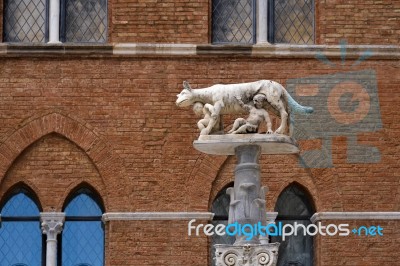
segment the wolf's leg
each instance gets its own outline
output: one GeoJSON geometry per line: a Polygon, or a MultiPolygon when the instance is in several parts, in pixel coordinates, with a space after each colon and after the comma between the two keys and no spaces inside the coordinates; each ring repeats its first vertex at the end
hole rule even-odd
{"type": "Polygon", "coordinates": [[[276,129],[275,133],[280,134],[284,134],[284,133],[286,130],[288,115],[288,114],[285,109],[283,102],[280,99],[279,101],[275,103],[270,103],[279,111],[281,119],[281,123],[277,130],[276,129]]]}

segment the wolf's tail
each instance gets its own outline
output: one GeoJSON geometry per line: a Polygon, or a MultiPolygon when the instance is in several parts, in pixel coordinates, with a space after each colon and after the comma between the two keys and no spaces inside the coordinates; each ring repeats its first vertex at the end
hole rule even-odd
{"type": "Polygon", "coordinates": [[[302,113],[309,114],[313,112],[314,111],[313,107],[303,106],[296,102],[286,90],[287,89],[284,89],[284,93],[288,102],[289,107],[291,112],[296,113],[302,113]]]}

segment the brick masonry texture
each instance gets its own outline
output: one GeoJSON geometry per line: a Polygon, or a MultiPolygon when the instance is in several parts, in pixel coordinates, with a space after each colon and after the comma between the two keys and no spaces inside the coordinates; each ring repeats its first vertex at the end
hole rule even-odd
{"type": "MultiPolygon", "coordinates": [[[[332,61],[341,67],[333,68],[312,59],[269,59],[224,56],[158,57],[86,58],[82,57],[30,58],[0,58],[0,199],[16,184],[23,182],[36,192],[44,211],[61,211],[66,198],[79,185],[89,183],[102,198],[107,212],[130,211],[208,211],[216,194],[233,179],[234,157],[215,157],[201,154],[192,147],[192,141],[197,138],[196,123],[197,119],[190,109],[179,109],[175,106],[176,94],[182,90],[182,80],[189,80],[193,88],[203,87],[218,83],[233,83],[272,78],[286,86],[286,80],[346,71],[350,69],[348,65],[342,66],[338,59],[332,61]]],[[[317,211],[400,211],[399,159],[400,148],[400,116],[396,109],[400,102],[397,90],[400,85],[400,71],[397,60],[375,60],[373,58],[350,70],[372,69],[376,71],[382,129],[358,134],[358,141],[378,148],[382,159],[376,164],[349,163],[346,159],[347,138],[342,136],[333,137],[332,154],[333,168],[309,169],[301,167],[296,156],[261,156],[262,183],[268,187],[267,202],[268,212],[273,210],[278,196],[287,185],[296,182],[308,191],[317,211]]],[[[187,237],[187,222],[139,221],[134,222],[111,221],[106,224],[106,265],[207,265],[208,255],[207,238],[187,237]]],[[[325,237],[316,239],[316,265],[396,265],[399,222],[378,222],[388,230],[384,238],[325,237]]],[[[318,140],[301,140],[302,150],[312,149],[321,144],[318,140]]],[[[228,117],[225,126],[229,127],[232,117],[228,117]]]]}
{"type": "Polygon", "coordinates": [[[209,1],[199,0],[188,1],[166,0],[161,1],[155,0],[131,0],[127,1],[121,0],[116,0],[111,2],[111,6],[108,11],[112,13],[109,30],[111,42],[145,42],[152,43],[156,42],[163,43],[207,43],[209,38],[208,36],[209,30],[209,1]]]}
{"type": "Polygon", "coordinates": [[[323,0],[321,1],[314,1],[317,3],[316,28],[317,44],[337,44],[340,39],[346,39],[349,43],[360,44],[399,44],[399,40],[398,36],[400,32],[400,1],[379,1],[365,0],[367,1],[355,0],[346,1],[342,0],[323,0]]]}

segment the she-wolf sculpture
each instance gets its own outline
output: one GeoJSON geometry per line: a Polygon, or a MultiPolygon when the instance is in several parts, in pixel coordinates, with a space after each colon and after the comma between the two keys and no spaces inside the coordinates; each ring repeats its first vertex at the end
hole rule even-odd
{"type": "Polygon", "coordinates": [[[209,123],[207,127],[201,134],[208,135],[215,125],[221,114],[236,114],[243,113],[244,111],[238,99],[245,103],[251,102],[256,95],[258,100],[261,99],[264,103],[264,109],[272,111],[281,118],[281,124],[275,132],[277,134],[284,134],[289,127],[290,113],[313,113],[313,107],[306,107],[301,105],[294,100],[282,85],[274,81],[268,80],[261,80],[256,82],[233,84],[219,84],[204,88],[198,89],[192,89],[188,82],[184,81],[183,84],[184,89],[177,96],[176,105],[179,107],[187,107],[197,102],[204,104],[212,104],[214,111],[211,115],[213,119],[209,123]]]}

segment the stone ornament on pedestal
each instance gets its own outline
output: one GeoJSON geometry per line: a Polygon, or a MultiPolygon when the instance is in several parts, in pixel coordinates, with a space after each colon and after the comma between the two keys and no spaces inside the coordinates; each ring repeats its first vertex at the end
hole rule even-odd
{"type": "MultiPolygon", "coordinates": [[[[290,114],[294,112],[311,113],[314,108],[301,106],[289,94],[281,84],[267,79],[255,82],[226,85],[219,84],[206,88],[193,90],[187,82],[183,82],[184,88],[181,93],[177,95],[176,106],[181,107],[187,107],[193,104],[195,113],[205,115],[197,124],[200,131],[200,137],[192,143],[195,148],[204,153],[216,155],[236,155],[237,159],[234,186],[226,191],[230,195],[229,218],[228,224],[247,225],[253,226],[260,224],[267,227],[266,206],[265,198],[267,189],[261,186],[259,160],[260,154],[296,154],[300,152],[295,140],[291,137],[290,114]],[[221,114],[235,114],[248,112],[247,118],[237,118],[228,134],[224,134],[221,114]],[[273,132],[268,110],[281,117],[280,127],[273,132]],[[259,127],[264,121],[267,126],[267,134],[258,134],[259,127]]],[[[268,243],[267,231],[260,236],[254,233],[251,237],[236,232],[234,245],[216,244],[215,261],[217,266],[275,266],[277,262],[279,243],[268,243]]]]}
{"type": "Polygon", "coordinates": [[[216,245],[216,255],[215,253],[216,266],[246,266],[244,265],[253,266],[271,266],[276,265],[278,256],[279,243],[269,243],[271,244],[251,245],[245,245],[237,247],[230,245],[222,244],[216,245]]]}

